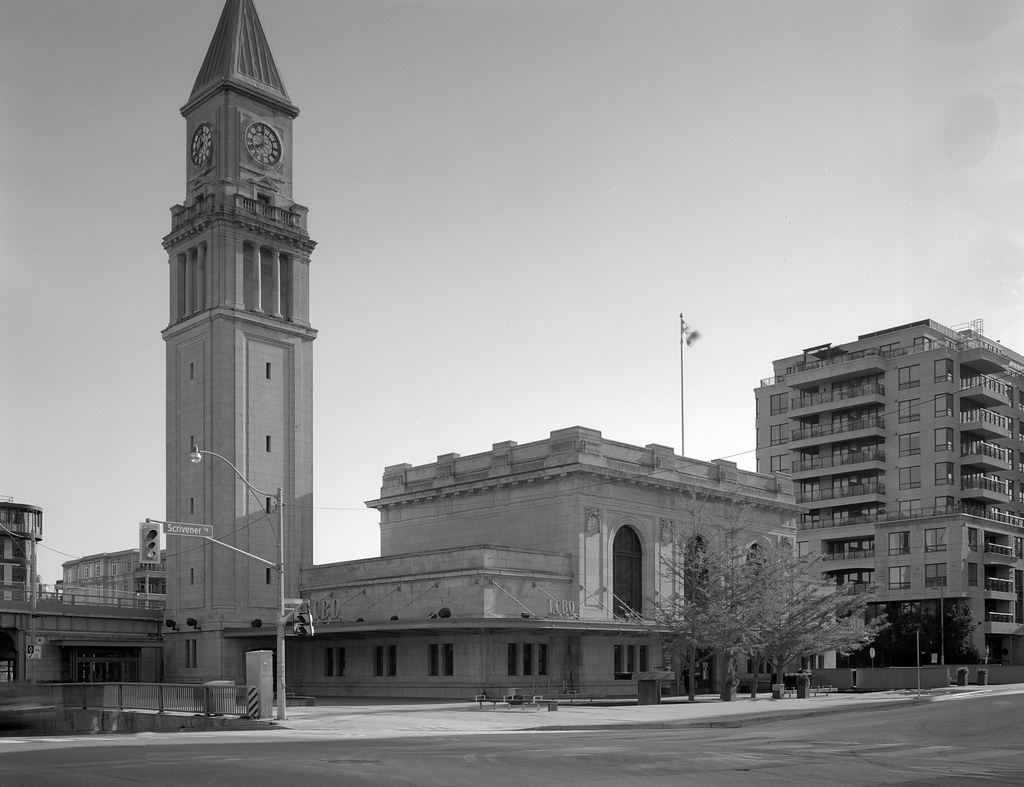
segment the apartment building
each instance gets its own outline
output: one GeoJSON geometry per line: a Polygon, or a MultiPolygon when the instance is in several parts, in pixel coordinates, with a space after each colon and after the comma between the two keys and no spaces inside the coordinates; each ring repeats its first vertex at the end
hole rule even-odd
{"type": "Polygon", "coordinates": [[[909,611],[968,603],[979,622],[973,645],[991,662],[1024,664],[1024,356],[985,337],[981,321],[951,328],[928,319],[861,335],[854,343],[819,345],[773,362],[774,374],[756,389],[757,471],[791,474],[798,502],[807,508],[798,525],[801,554],[822,554],[821,569],[840,584],[853,583],[877,590],[879,605],[909,611]]]}
{"type": "Polygon", "coordinates": [[[163,609],[166,599],[166,560],[158,564],[141,563],[139,549],[128,549],[110,553],[100,553],[64,562],[62,595],[64,599],[78,603],[99,603],[163,609]]]}

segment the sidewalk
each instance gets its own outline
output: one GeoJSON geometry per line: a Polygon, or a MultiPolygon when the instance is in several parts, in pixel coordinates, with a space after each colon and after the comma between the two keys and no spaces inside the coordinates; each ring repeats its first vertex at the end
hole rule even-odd
{"type": "MultiPolygon", "coordinates": [[[[895,707],[919,701],[916,689],[869,693],[836,693],[803,699],[774,700],[762,694],[756,701],[744,696],[733,702],[722,702],[714,695],[699,696],[694,703],[672,698],[658,705],[638,705],[634,702],[594,701],[561,702],[557,711],[484,706],[482,710],[476,702],[396,700],[377,698],[318,698],[314,707],[289,707],[284,722],[270,721],[271,728],[348,736],[373,738],[421,735],[480,734],[523,731],[587,729],[742,726],[790,717],[805,717],[885,707],[895,707]]],[[[993,687],[951,688],[947,690],[921,691],[921,700],[932,700],[953,694],[989,690],[993,687]]]]}

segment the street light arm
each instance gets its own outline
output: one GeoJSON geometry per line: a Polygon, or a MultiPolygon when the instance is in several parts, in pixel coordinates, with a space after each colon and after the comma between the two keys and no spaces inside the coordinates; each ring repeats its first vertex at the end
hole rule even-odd
{"type": "Polygon", "coordinates": [[[281,492],[271,493],[258,489],[246,479],[232,462],[225,457],[215,452],[203,449],[199,449],[196,444],[193,444],[189,460],[196,465],[202,461],[202,455],[206,454],[214,456],[225,462],[235,473],[238,478],[247,488],[256,493],[265,497],[269,496],[277,500],[278,505],[282,505],[281,492]]]}

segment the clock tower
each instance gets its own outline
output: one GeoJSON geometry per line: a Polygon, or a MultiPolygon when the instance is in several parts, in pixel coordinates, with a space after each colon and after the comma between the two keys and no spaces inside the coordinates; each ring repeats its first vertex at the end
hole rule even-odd
{"type": "MultiPolygon", "coordinates": [[[[307,232],[307,209],[293,199],[293,122],[299,112],[288,96],[252,1],[227,0],[189,99],[181,110],[185,120],[185,200],[171,209],[171,231],[163,240],[169,271],[169,323],[162,333],[166,346],[167,520],[212,525],[217,541],[277,564],[280,537],[274,492],[281,488],[284,502],[286,597],[298,597],[299,566],[312,563],[312,343],[316,334],[309,321],[309,264],[314,244],[307,232]],[[198,465],[188,461],[192,444],[229,460],[207,455],[198,465]],[[257,495],[238,478],[228,462],[254,487],[268,493],[257,495]]],[[[273,649],[278,605],[278,570],[239,552],[201,538],[171,535],[166,536],[168,581],[165,680],[185,682],[244,678],[246,650],[273,649]]]]}

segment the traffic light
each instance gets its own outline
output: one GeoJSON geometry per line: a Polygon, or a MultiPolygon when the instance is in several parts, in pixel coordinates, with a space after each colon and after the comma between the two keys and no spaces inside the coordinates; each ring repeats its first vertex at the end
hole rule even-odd
{"type": "Polygon", "coordinates": [[[292,633],[297,636],[313,636],[314,632],[314,628],[308,606],[305,606],[295,611],[294,616],[292,633]]]}
{"type": "Polygon", "coordinates": [[[160,545],[160,530],[157,525],[144,522],[139,522],[139,558],[141,563],[154,564],[160,564],[162,560],[160,545]]]}

